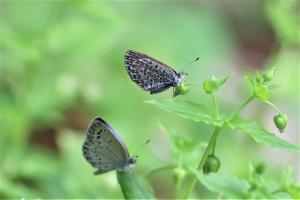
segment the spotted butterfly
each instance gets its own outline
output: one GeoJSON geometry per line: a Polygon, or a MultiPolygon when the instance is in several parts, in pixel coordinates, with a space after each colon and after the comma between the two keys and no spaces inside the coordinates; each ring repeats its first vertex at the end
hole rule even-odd
{"type": "Polygon", "coordinates": [[[159,93],[166,90],[171,87],[175,87],[181,84],[186,73],[184,72],[177,72],[169,66],[151,57],[136,51],[128,50],[125,56],[125,67],[131,79],[137,84],[144,90],[150,92],[150,94],[154,94],[159,93]]]}
{"type": "Polygon", "coordinates": [[[93,174],[102,174],[112,170],[123,170],[131,166],[135,163],[135,159],[129,155],[126,145],[114,129],[107,123],[102,119],[100,117],[96,117],[90,124],[87,131],[87,136],[82,147],[83,155],[86,159],[93,167],[97,168],[97,171],[93,174]]]}

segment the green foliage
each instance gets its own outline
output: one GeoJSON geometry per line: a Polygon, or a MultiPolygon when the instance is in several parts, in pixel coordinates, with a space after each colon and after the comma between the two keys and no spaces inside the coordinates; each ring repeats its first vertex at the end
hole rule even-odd
{"type": "Polygon", "coordinates": [[[229,198],[240,199],[247,199],[247,190],[249,189],[250,185],[244,180],[234,177],[223,175],[217,174],[219,173],[215,174],[204,175],[195,170],[191,170],[197,177],[200,182],[211,191],[214,192],[222,194],[229,198]]]}
{"type": "MultiPolygon", "coordinates": [[[[290,151],[300,152],[300,148],[281,139],[276,137],[274,133],[268,132],[255,121],[247,120],[242,119],[239,114],[253,99],[258,99],[274,108],[278,113],[282,113],[274,104],[269,101],[269,91],[268,86],[273,78],[274,74],[274,68],[270,71],[262,74],[257,71],[256,76],[246,76],[245,78],[249,84],[253,94],[244,102],[235,109],[230,115],[220,114],[215,94],[220,87],[228,80],[229,76],[217,79],[213,78],[203,82],[203,90],[212,97],[212,109],[200,104],[193,103],[189,101],[177,100],[172,100],[172,99],[157,101],[154,100],[146,102],[185,118],[215,126],[215,130],[204,152],[198,165],[197,170],[202,170],[206,175],[219,170],[221,163],[218,157],[214,156],[217,138],[223,127],[228,127],[234,130],[238,130],[251,136],[257,143],[261,143],[271,147],[279,148],[283,150],[290,151]]],[[[234,179],[230,184],[219,183],[211,186],[210,182],[206,182],[208,186],[213,191],[219,190],[233,198],[242,198],[249,197],[242,191],[246,188],[233,189],[235,186],[239,186],[243,185],[234,179]]],[[[284,129],[287,121],[287,117],[280,114],[274,118],[274,122],[281,133],[284,129]]],[[[183,198],[187,199],[196,183],[197,178],[201,180],[198,174],[198,172],[193,169],[192,170],[195,176],[191,181],[186,190],[183,198]]],[[[262,190],[263,195],[261,196],[268,198],[273,195],[266,194],[266,192],[262,190]]],[[[228,178],[225,178],[224,182],[228,182],[228,178]]],[[[180,180],[184,178],[183,175],[180,180]]]]}
{"type": "Polygon", "coordinates": [[[229,117],[225,117],[226,115],[222,113],[223,119],[217,118],[212,114],[212,110],[207,107],[203,105],[181,100],[168,99],[168,100],[155,101],[155,100],[148,101],[146,102],[157,106],[163,109],[176,114],[184,118],[190,119],[198,122],[202,122],[216,126],[220,126],[224,123],[228,125],[228,127],[235,130],[239,130],[251,136],[256,142],[264,144],[271,147],[278,148],[289,151],[294,151],[299,152],[299,147],[295,145],[289,143],[275,136],[275,134],[267,131],[263,128],[255,121],[242,119],[237,117],[229,121],[228,122],[229,117]]]}
{"type": "Polygon", "coordinates": [[[251,120],[247,120],[239,118],[236,118],[231,121],[230,120],[229,126],[234,129],[241,131],[247,134],[253,138],[256,142],[264,144],[270,147],[277,148],[288,151],[293,151],[298,152],[300,151],[299,146],[294,145],[287,142],[275,136],[275,134],[268,131],[267,131],[256,122],[251,120]]]}
{"type": "Polygon", "coordinates": [[[247,178],[239,178],[218,173],[216,174],[204,175],[192,169],[191,170],[197,177],[200,182],[206,187],[213,192],[215,192],[228,198],[241,199],[268,198],[266,199],[278,199],[282,198],[287,199],[298,199],[300,195],[300,185],[294,183],[293,174],[290,168],[283,171],[281,179],[277,181],[271,180],[267,178],[261,173],[257,173],[256,166],[250,163],[249,168],[248,174],[249,174],[247,178]]]}
{"type": "Polygon", "coordinates": [[[146,102],[168,111],[176,114],[184,118],[193,120],[197,122],[204,122],[204,123],[213,125],[218,126],[222,125],[223,120],[219,119],[216,119],[216,118],[213,113],[213,110],[204,105],[191,102],[192,101],[177,100],[171,99],[167,99],[165,100],[154,100],[146,101],[146,102]]]}

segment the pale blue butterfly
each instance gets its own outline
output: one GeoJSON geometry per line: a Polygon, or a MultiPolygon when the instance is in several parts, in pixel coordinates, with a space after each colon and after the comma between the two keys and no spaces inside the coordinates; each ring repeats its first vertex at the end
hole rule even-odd
{"type": "Polygon", "coordinates": [[[98,169],[94,174],[102,174],[112,170],[122,170],[126,169],[134,164],[136,160],[132,157],[129,156],[128,150],[124,142],[112,127],[102,119],[99,117],[97,117],[89,124],[87,132],[87,136],[82,148],[83,154],[87,161],[94,167],[98,169]]]}

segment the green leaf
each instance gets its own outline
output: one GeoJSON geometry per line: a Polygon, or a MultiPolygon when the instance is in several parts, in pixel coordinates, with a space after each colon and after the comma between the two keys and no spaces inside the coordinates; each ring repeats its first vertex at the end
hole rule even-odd
{"type": "Polygon", "coordinates": [[[275,134],[267,131],[256,122],[251,120],[246,120],[239,118],[235,118],[229,122],[229,126],[233,129],[237,129],[242,131],[246,133],[252,137],[256,142],[264,144],[270,147],[277,148],[279,148],[287,151],[298,152],[300,151],[299,147],[293,144],[291,144],[281,139],[276,137],[275,134]]]}
{"type": "Polygon", "coordinates": [[[267,86],[268,90],[271,90],[276,89],[282,86],[280,85],[282,84],[271,84],[267,86]]]}
{"type": "Polygon", "coordinates": [[[191,153],[192,150],[198,149],[199,151],[199,147],[201,149],[207,146],[207,143],[200,140],[194,140],[187,137],[186,138],[184,134],[181,134],[176,130],[173,128],[169,127],[164,124],[160,123],[161,128],[167,133],[170,139],[171,145],[172,143],[172,148],[175,152],[180,153],[185,153],[183,152],[191,153]]]}
{"type": "Polygon", "coordinates": [[[220,119],[216,119],[211,109],[203,105],[194,103],[189,101],[176,100],[170,99],[166,99],[168,100],[159,100],[161,101],[154,100],[146,101],[146,102],[154,105],[165,110],[176,114],[184,118],[190,119],[199,122],[203,122],[207,124],[211,124],[217,126],[218,126],[222,125],[223,121],[220,119]]]}
{"type": "Polygon", "coordinates": [[[117,175],[118,181],[121,187],[121,189],[125,199],[155,199],[155,198],[148,188],[145,187],[138,179],[134,173],[132,169],[129,168],[129,169],[121,171],[117,171],[117,175]]]}
{"type": "Polygon", "coordinates": [[[250,187],[250,186],[247,181],[232,177],[219,174],[220,173],[214,174],[204,175],[199,172],[195,170],[191,170],[202,184],[211,191],[214,192],[220,193],[224,195],[229,198],[242,199],[247,199],[247,192],[250,187]]]}

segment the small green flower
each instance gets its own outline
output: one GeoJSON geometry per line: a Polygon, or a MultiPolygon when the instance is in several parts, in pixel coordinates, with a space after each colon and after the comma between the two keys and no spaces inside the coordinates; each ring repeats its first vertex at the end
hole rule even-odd
{"type": "Polygon", "coordinates": [[[220,160],[215,156],[216,155],[210,154],[207,158],[203,167],[203,172],[204,174],[215,173],[219,170],[221,164],[220,160]]]}
{"type": "Polygon", "coordinates": [[[213,76],[212,78],[204,81],[203,84],[204,91],[209,94],[210,94],[216,91],[222,86],[226,83],[225,82],[229,79],[229,76],[225,76],[223,77],[217,78],[213,76]]]}
{"type": "Polygon", "coordinates": [[[206,79],[203,83],[203,87],[205,92],[209,94],[210,94],[217,90],[218,87],[215,80],[209,79],[207,81],[206,79]]]}
{"type": "Polygon", "coordinates": [[[268,92],[268,87],[264,85],[255,85],[253,89],[254,91],[255,96],[259,98],[260,100],[264,101],[269,99],[270,97],[269,90],[268,92]]]}
{"type": "Polygon", "coordinates": [[[176,87],[173,94],[173,97],[175,97],[179,95],[183,95],[187,93],[188,91],[189,93],[189,90],[188,86],[184,83],[181,84],[177,86],[176,87]]]}
{"type": "Polygon", "coordinates": [[[285,128],[287,124],[288,119],[286,115],[279,114],[277,115],[273,118],[275,124],[278,129],[279,129],[280,133],[283,133],[285,128]]]}

